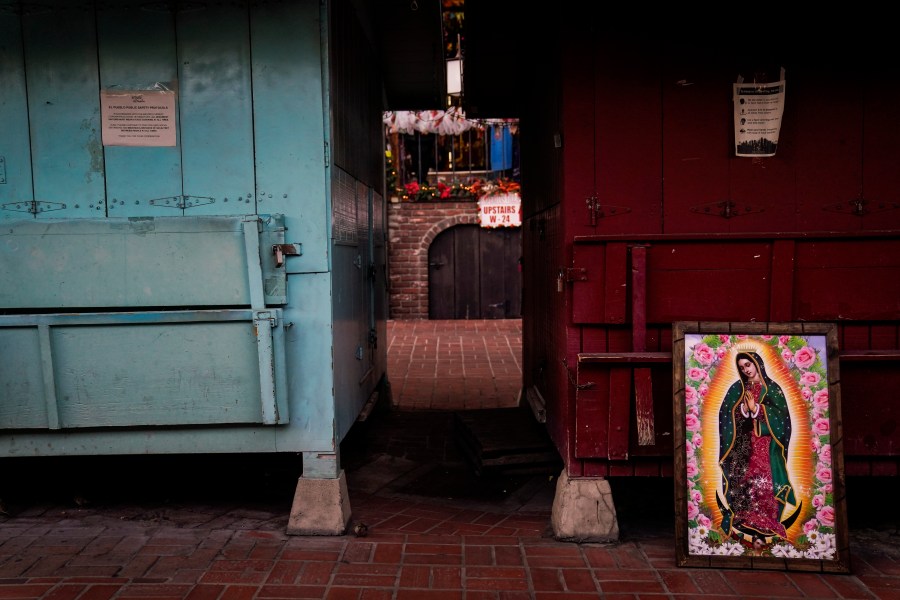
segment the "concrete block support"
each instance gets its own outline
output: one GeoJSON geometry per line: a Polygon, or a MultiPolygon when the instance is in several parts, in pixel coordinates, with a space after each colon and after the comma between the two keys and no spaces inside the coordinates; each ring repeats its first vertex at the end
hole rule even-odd
{"type": "Polygon", "coordinates": [[[551,517],[551,521],[554,537],[562,541],[585,542],[606,542],[619,540],[619,531],[616,514],[609,481],[603,478],[569,478],[564,468],[557,482],[551,517]]]}
{"type": "Polygon", "coordinates": [[[299,477],[296,488],[286,533],[290,535],[344,535],[350,519],[351,509],[345,473],[342,469],[337,478],[326,479],[299,477]]]}

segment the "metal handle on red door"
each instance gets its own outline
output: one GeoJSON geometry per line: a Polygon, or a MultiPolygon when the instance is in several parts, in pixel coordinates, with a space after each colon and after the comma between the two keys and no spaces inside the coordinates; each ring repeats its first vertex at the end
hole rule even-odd
{"type": "Polygon", "coordinates": [[[435,268],[435,269],[439,269],[446,263],[442,262],[431,262],[430,261],[429,266],[435,268]]]}

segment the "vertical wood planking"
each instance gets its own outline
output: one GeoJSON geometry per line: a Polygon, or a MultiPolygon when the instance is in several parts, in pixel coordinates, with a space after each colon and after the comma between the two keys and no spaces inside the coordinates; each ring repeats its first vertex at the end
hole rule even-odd
{"type": "Polygon", "coordinates": [[[632,370],[629,366],[622,367],[615,366],[610,367],[609,384],[609,435],[608,456],[609,460],[626,460],[629,455],[630,410],[632,391],[632,370]]]}
{"type": "Polygon", "coordinates": [[[310,140],[326,140],[323,92],[319,2],[255,2],[251,8],[252,73],[256,174],[258,187],[266,195],[259,198],[258,208],[262,214],[284,213],[289,242],[303,243],[304,255],[291,258],[286,265],[290,272],[325,272],[328,268],[329,218],[329,200],[326,196],[325,146],[310,140]]]}
{"type": "Polygon", "coordinates": [[[731,95],[732,73],[723,69],[721,53],[714,56],[699,44],[685,41],[684,46],[670,49],[665,56],[662,90],[663,115],[662,119],[663,165],[664,231],[668,233],[689,232],[719,232],[728,230],[729,222],[719,216],[715,204],[729,200],[728,160],[733,151],[731,125],[731,95]],[[710,214],[693,212],[697,208],[709,208],[710,214]]]}
{"type": "Polygon", "coordinates": [[[839,212],[825,208],[839,204],[846,206],[861,195],[863,159],[862,95],[858,70],[852,69],[845,72],[844,83],[825,96],[821,92],[821,81],[830,75],[822,70],[834,68],[817,58],[818,66],[812,65],[807,69],[794,69],[788,73],[785,102],[795,106],[802,106],[803,110],[793,112],[796,141],[792,144],[795,149],[798,217],[797,224],[804,231],[851,231],[861,229],[863,221],[847,211],[839,212]],[[829,127],[822,127],[821,123],[829,123],[829,127]]]}
{"type": "MultiPolygon", "coordinates": [[[[642,352],[646,350],[647,341],[646,320],[646,276],[647,255],[645,246],[636,245],[631,247],[632,327],[632,352],[642,352]]],[[[634,382],[634,390],[637,436],[637,443],[642,446],[655,444],[655,429],[651,373],[648,367],[636,367],[633,372],[634,382]]]]}
{"type": "MultiPolygon", "coordinates": [[[[180,111],[183,184],[189,215],[221,215],[256,214],[252,96],[248,10],[245,6],[218,4],[199,9],[184,8],[177,13],[177,34],[180,98],[180,111]]],[[[259,189],[259,194],[270,194],[272,190],[259,189]]]]}
{"type": "Polygon", "coordinates": [[[626,231],[634,233],[658,233],[662,231],[662,187],[659,180],[662,167],[662,97],[659,76],[659,43],[656,38],[642,39],[629,33],[617,34],[608,32],[596,38],[595,128],[596,144],[594,160],[598,183],[594,193],[603,209],[596,219],[595,233],[610,233],[626,231]],[[629,61],[621,60],[627,54],[629,61]]]}
{"type": "Polygon", "coordinates": [[[605,312],[603,322],[617,324],[625,323],[627,306],[627,256],[628,250],[626,244],[617,242],[607,244],[605,260],[605,295],[604,300],[605,312]]]}
{"type": "Polygon", "coordinates": [[[772,250],[772,259],[770,293],[769,320],[777,322],[785,322],[793,320],[795,244],[794,240],[774,240],[772,250]]]}
{"type": "Polygon", "coordinates": [[[886,73],[897,73],[895,69],[884,72],[874,70],[869,72],[864,103],[862,182],[863,195],[869,212],[860,218],[865,230],[900,230],[900,198],[896,192],[900,187],[900,171],[897,167],[898,155],[896,139],[900,138],[900,113],[897,109],[895,99],[898,85],[896,76],[886,76],[886,73]]]}
{"type": "Polygon", "coordinates": [[[609,407],[610,397],[609,373],[607,369],[599,369],[592,365],[577,364],[577,377],[574,442],[575,456],[581,458],[605,457],[607,455],[608,443],[609,407]]]}
{"type": "Polygon", "coordinates": [[[104,163],[101,133],[95,23],[93,11],[83,6],[51,6],[22,16],[23,22],[34,189],[34,199],[45,203],[37,218],[106,217],[104,163]]]}
{"type": "Polygon", "coordinates": [[[585,269],[587,280],[581,281],[576,278],[571,284],[572,288],[572,318],[575,323],[603,323],[605,313],[605,287],[606,276],[604,267],[606,244],[576,243],[573,246],[573,266],[577,274],[579,269],[585,269]]]}
{"type": "Polygon", "coordinates": [[[3,133],[0,137],[0,206],[6,206],[0,213],[0,219],[30,219],[30,214],[25,211],[33,197],[29,131],[28,120],[22,116],[27,114],[27,103],[25,79],[25,68],[22,44],[20,17],[12,12],[0,12],[0,121],[3,133]]]}
{"type": "MultiPolygon", "coordinates": [[[[171,89],[175,91],[177,101],[180,94],[177,88],[177,67],[174,13],[162,5],[155,5],[153,9],[131,6],[104,5],[97,10],[98,45],[101,89],[108,92],[156,89],[171,89]]],[[[176,147],[137,147],[105,146],[106,180],[110,216],[121,217],[150,216],[175,216],[181,213],[173,204],[168,206],[150,203],[152,200],[181,196],[182,190],[180,135],[177,130],[178,119],[176,111],[176,147]]]]}

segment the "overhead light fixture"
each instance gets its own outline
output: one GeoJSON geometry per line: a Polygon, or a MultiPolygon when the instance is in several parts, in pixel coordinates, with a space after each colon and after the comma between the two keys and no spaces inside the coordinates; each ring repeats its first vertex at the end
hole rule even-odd
{"type": "Polygon", "coordinates": [[[454,58],[446,61],[447,85],[447,95],[460,95],[462,92],[462,58],[454,58]]]}

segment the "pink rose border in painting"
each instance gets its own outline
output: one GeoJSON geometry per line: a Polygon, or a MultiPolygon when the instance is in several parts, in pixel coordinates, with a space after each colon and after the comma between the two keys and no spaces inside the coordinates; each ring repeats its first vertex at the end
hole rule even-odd
{"type": "Polygon", "coordinates": [[[677,552],[679,566],[699,566],[849,572],[849,560],[843,487],[843,459],[841,447],[836,327],[830,324],[788,323],[675,323],[673,329],[673,367],[677,552]],[[735,360],[738,352],[753,352],[764,362],[767,376],[782,389],[789,414],[791,431],[785,465],[796,503],[785,502],[784,523],[783,537],[742,541],[723,529],[724,513],[729,512],[723,493],[723,468],[719,453],[720,411],[728,386],[739,379],[735,360]]]}

